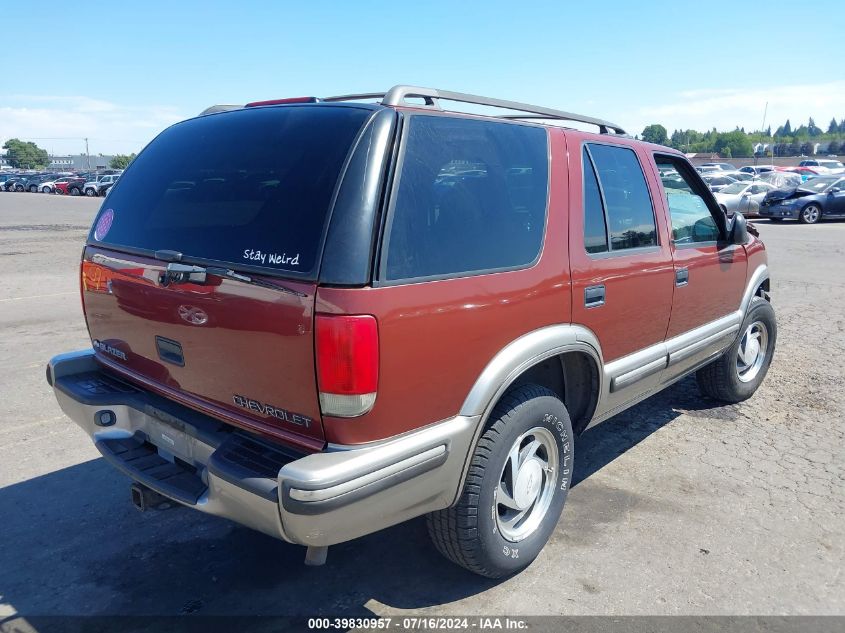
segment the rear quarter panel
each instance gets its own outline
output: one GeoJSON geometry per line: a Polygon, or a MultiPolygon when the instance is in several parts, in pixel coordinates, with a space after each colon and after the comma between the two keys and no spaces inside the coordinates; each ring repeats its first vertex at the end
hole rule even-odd
{"type": "Polygon", "coordinates": [[[567,218],[568,184],[565,147],[562,133],[550,129],[550,185],[546,229],[543,249],[537,264],[527,269],[420,283],[358,289],[318,288],[316,312],[344,314],[371,314],[377,317],[379,330],[380,375],[376,402],[369,414],[353,419],[323,417],[327,441],[340,444],[355,444],[386,438],[457,415],[471,388],[486,366],[503,347],[524,334],[547,325],[571,322],[571,292],[568,268],[568,235],[567,218]]]}

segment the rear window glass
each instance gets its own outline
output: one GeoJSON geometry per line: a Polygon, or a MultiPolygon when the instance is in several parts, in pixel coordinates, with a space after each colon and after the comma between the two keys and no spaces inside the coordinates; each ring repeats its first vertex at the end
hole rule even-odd
{"type": "Polygon", "coordinates": [[[148,251],[171,250],[183,253],[184,259],[219,260],[236,266],[255,266],[279,272],[313,276],[331,200],[343,163],[357,134],[371,112],[367,109],[323,106],[288,106],[243,110],[196,118],[173,126],[158,136],[137,158],[113,187],[100,216],[111,210],[111,220],[105,232],[96,220],[89,239],[102,244],[129,247],[148,251]]]}
{"type": "Polygon", "coordinates": [[[548,184],[548,155],[546,130],[540,127],[454,117],[416,115],[411,117],[395,203],[390,221],[384,279],[389,280],[452,276],[528,266],[538,258],[544,233],[548,184]]]}

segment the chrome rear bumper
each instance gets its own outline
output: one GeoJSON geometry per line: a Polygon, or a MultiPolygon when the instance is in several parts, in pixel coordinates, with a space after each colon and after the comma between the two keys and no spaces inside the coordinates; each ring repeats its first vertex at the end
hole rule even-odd
{"type": "Polygon", "coordinates": [[[360,446],[332,446],[321,452],[307,455],[235,430],[219,421],[124,382],[102,369],[91,350],[55,356],[48,365],[47,376],[62,410],[90,436],[106,460],[138,482],[186,506],[229,519],[286,541],[311,546],[326,546],[349,540],[450,505],[457,499],[462,473],[479,417],[458,416],[394,438],[360,446]]]}

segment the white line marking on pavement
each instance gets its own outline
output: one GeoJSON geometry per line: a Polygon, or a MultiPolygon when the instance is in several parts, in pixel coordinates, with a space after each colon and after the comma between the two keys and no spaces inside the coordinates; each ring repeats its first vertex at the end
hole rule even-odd
{"type": "Polygon", "coordinates": [[[66,292],[47,294],[30,296],[20,297],[14,297],[10,298],[0,299],[0,302],[21,301],[21,300],[45,298],[78,294],[75,290],[72,292],[66,292]]]}

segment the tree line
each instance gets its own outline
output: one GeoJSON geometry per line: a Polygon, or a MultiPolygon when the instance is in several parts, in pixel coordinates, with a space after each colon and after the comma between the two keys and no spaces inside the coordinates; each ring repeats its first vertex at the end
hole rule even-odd
{"type": "MultiPolygon", "coordinates": [[[[6,159],[10,166],[17,169],[46,169],[50,163],[50,158],[47,151],[39,147],[35,143],[22,141],[16,138],[5,141],[3,148],[6,152],[6,159]]],[[[133,153],[128,155],[119,154],[112,157],[108,166],[113,169],[125,169],[137,154],[133,153]]]]}
{"type": "Polygon", "coordinates": [[[729,132],[719,132],[714,128],[706,132],[689,129],[685,130],[674,130],[670,136],[665,127],[659,124],[652,124],[645,127],[640,138],[646,141],[672,147],[688,153],[718,153],[725,158],[738,157],[750,157],[754,155],[754,145],[758,143],[767,144],[766,156],[787,156],[812,155],[814,143],[828,142],[827,154],[837,154],[845,149],[845,117],[838,122],[832,118],[825,132],[810,116],[808,123],[793,128],[790,119],[773,131],[770,125],[766,129],[748,132],[739,127],[729,132]]]}

